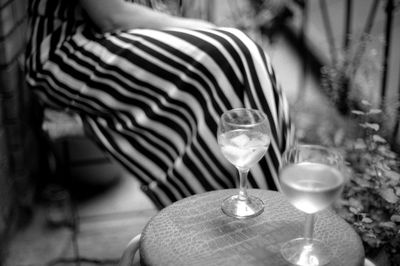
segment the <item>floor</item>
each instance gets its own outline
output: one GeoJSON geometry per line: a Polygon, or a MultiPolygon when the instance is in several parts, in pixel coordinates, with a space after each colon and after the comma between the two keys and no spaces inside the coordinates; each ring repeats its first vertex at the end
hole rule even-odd
{"type": "Polygon", "coordinates": [[[54,265],[78,265],[82,266],[99,265],[116,265],[125,247],[131,238],[140,233],[147,222],[157,212],[154,206],[141,191],[138,182],[128,174],[122,173],[118,181],[107,189],[83,200],[78,200],[76,206],[77,234],[68,226],[63,225],[62,217],[71,217],[66,204],[38,204],[32,221],[29,226],[19,231],[10,246],[6,266],[31,266],[54,265]],[[80,263],[76,262],[79,256],[80,263]]]}

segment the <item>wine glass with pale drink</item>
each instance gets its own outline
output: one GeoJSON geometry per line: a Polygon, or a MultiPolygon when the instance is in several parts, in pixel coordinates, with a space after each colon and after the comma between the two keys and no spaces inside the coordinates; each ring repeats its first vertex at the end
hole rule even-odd
{"type": "Polygon", "coordinates": [[[286,260],[294,265],[309,266],[325,265],[330,262],[330,252],[328,247],[321,241],[313,238],[314,217],[316,212],[326,209],[338,198],[342,191],[345,181],[343,170],[344,163],[342,157],[336,150],[318,145],[307,145],[303,144],[291,148],[283,154],[282,166],[279,175],[281,190],[288,199],[290,203],[300,210],[306,213],[305,232],[304,237],[291,240],[285,243],[281,249],[281,253],[286,260]]]}
{"type": "Polygon", "coordinates": [[[256,197],[248,195],[247,190],[247,176],[250,169],[265,155],[270,143],[270,129],[268,120],[266,116],[263,112],[257,110],[244,108],[238,108],[224,112],[221,117],[219,122],[217,135],[219,144],[222,152],[226,159],[236,167],[239,173],[239,193],[224,200],[221,208],[224,213],[230,216],[238,218],[245,218],[257,216],[264,211],[264,205],[262,200],[256,197]]]}

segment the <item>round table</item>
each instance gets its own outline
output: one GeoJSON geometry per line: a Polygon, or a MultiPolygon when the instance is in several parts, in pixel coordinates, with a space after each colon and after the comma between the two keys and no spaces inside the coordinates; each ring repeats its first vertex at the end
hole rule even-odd
{"type": "MultiPolygon", "coordinates": [[[[229,196],[238,192],[235,188],[228,190],[220,190],[192,196],[179,201],[162,210],[148,222],[142,233],[140,244],[140,253],[141,265],[153,266],[158,265],[185,265],[189,266],[202,265],[247,265],[288,265],[280,255],[280,247],[285,241],[302,236],[305,219],[304,214],[293,207],[281,193],[266,190],[250,189],[249,194],[254,195],[262,199],[265,205],[264,213],[256,217],[245,219],[235,219],[224,214],[220,207],[223,200],[229,196]]],[[[364,250],[360,238],[350,225],[332,211],[326,210],[316,214],[314,232],[314,237],[324,241],[331,247],[332,259],[328,266],[360,266],[364,264],[364,250]]]]}

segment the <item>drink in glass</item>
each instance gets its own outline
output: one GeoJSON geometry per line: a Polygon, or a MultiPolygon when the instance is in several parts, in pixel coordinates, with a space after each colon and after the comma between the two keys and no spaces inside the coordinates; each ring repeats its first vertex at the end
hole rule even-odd
{"type": "Polygon", "coordinates": [[[334,199],[336,199],[341,192],[344,179],[343,175],[336,169],[330,166],[318,163],[306,162],[294,164],[283,169],[280,176],[281,188],[283,192],[291,203],[298,209],[306,213],[315,213],[328,207],[334,199]]]}
{"type": "Polygon", "coordinates": [[[265,154],[270,142],[269,136],[266,135],[260,132],[253,132],[250,130],[246,130],[239,129],[239,130],[228,131],[228,132],[220,135],[218,139],[221,147],[222,152],[227,159],[234,165],[241,168],[248,169],[254,166],[265,154]]]}
{"type": "Polygon", "coordinates": [[[247,194],[247,175],[249,171],[265,154],[270,143],[270,129],[266,115],[260,111],[252,109],[240,108],[225,111],[222,115],[218,127],[218,142],[221,147],[221,151],[228,161],[232,163],[238,170],[239,174],[239,193],[225,200],[222,205],[222,209],[224,213],[232,217],[241,218],[253,217],[262,213],[264,206],[261,200],[247,194]]]}
{"type": "Polygon", "coordinates": [[[324,265],[330,262],[330,254],[329,249],[323,242],[313,238],[313,232],[314,214],[319,211],[323,210],[330,206],[334,200],[338,198],[346,181],[342,173],[343,163],[342,156],[332,149],[317,145],[299,145],[288,150],[283,157],[283,166],[279,174],[281,187],[281,191],[285,194],[291,204],[300,210],[306,213],[305,236],[301,238],[294,239],[289,241],[282,246],[281,253],[286,260],[295,265],[309,266],[324,265]]]}

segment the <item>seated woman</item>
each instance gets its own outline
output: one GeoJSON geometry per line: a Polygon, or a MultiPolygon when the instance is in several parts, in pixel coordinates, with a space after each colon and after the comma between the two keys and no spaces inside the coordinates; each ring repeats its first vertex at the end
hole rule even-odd
{"type": "Polygon", "coordinates": [[[281,153],[290,145],[291,134],[287,102],[278,85],[269,59],[262,49],[241,31],[231,28],[220,28],[208,22],[174,16],[152,9],[153,1],[95,0],[31,0],[29,10],[31,28],[26,60],[27,79],[30,86],[45,106],[72,111],[80,115],[86,128],[91,132],[98,144],[141,181],[142,188],[159,208],[190,195],[211,190],[234,187],[237,171],[222,155],[216,140],[217,123],[220,116],[225,110],[240,107],[259,109],[267,114],[272,130],[272,142],[265,158],[260,161],[259,165],[251,169],[249,180],[252,187],[277,189],[277,170],[279,166],[281,153]]]}

